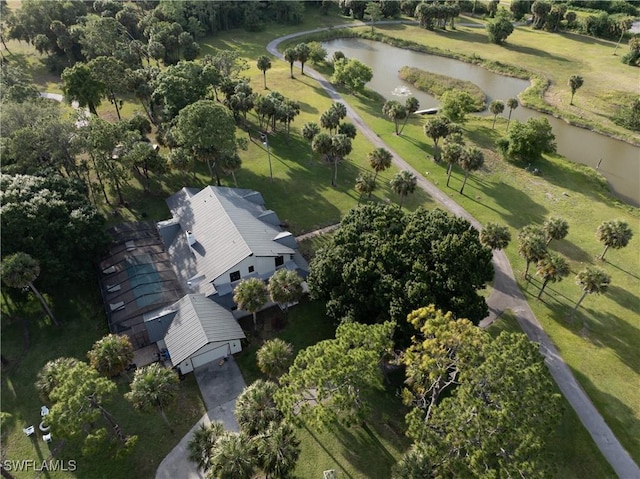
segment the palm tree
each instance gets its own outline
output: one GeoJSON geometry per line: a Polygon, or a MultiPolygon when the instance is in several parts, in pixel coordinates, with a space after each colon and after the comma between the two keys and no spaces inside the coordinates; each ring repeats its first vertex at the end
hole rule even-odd
{"type": "Polygon", "coordinates": [[[407,117],[408,113],[405,106],[394,100],[389,100],[384,103],[382,111],[387,116],[394,121],[395,133],[397,135],[399,135],[399,122],[407,117]]]}
{"type": "Polygon", "coordinates": [[[512,111],[516,109],[519,105],[517,98],[509,98],[506,103],[507,107],[509,108],[509,112],[507,126],[506,130],[508,131],[511,117],[512,111]]]}
{"type": "Polygon", "coordinates": [[[299,43],[295,48],[297,60],[301,62],[301,74],[304,75],[304,65],[308,60],[311,54],[311,50],[309,46],[305,43],[299,43]]]}
{"type": "Polygon", "coordinates": [[[308,122],[303,125],[302,131],[302,135],[310,144],[310,159],[313,159],[313,149],[312,144],[313,140],[318,133],[320,133],[320,128],[317,123],[313,122],[308,122]]]}
{"type": "Polygon", "coordinates": [[[375,176],[370,173],[360,173],[356,179],[355,188],[358,193],[359,193],[358,204],[359,205],[364,194],[367,194],[369,198],[375,187],[375,176]]]}
{"type": "Polygon", "coordinates": [[[583,294],[571,312],[571,318],[573,316],[583,300],[589,294],[602,294],[606,292],[611,281],[611,277],[606,272],[599,268],[592,266],[588,266],[576,275],[576,284],[582,286],[583,294]]]}
{"type": "Polygon", "coordinates": [[[277,379],[288,370],[293,360],[293,346],[278,337],[265,342],[256,353],[257,363],[259,369],[268,376],[273,379],[277,379]]]}
{"type": "Polygon", "coordinates": [[[400,201],[399,206],[401,209],[405,197],[414,192],[417,186],[417,177],[411,172],[407,170],[402,170],[393,177],[390,182],[391,189],[400,196],[400,201]]]}
{"type": "Polygon", "coordinates": [[[259,380],[245,388],[241,394],[237,397],[235,408],[235,415],[242,432],[250,436],[253,436],[266,430],[269,424],[274,421],[280,422],[283,418],[283,414],[278,408],[274,399],[274,395],[278,388],[277,384],[271,381],[259,380]]]}
{"type": "Polygon", "coordinates": [[[269,280],[267,288],[272,301],[279,304],[281,308],[284,306],[285,319],[288,315],[289,304],[298,302],[301,298],[303,294],[303,289],[302,284],[303,280],[296,271],[291,271],[283,268],[274,273],[269,280]]]}
{"type": "Polygon", "coordinates": [[[425,135],[432,139],[434,143],[434,157],[435,161],[439,161],[438,144],[439,139],[447,136],[450,132],[449,127],[450,121],[447,117],[441,116],[437,116],[425,122],[424,129],[425,135]]]}
{"type": "Polygon", "coordinates": [[[393,157],[391,153],[384,148],[381,147],[376,149],[369,153],[367,157],[370,165],[375,172],[374,181],[374,185],[376,180],[379,173],[386,170],[391,167],[393,157]]]}
{"type": "Polygon", "coordinates": [[[462,194],[469,174],[470,172],[475,171],[479,169],[483,166],[484,162],[484,154],[479,148],[472,146],[464,149],[460,158],[459,159],[459,163],[465,172],[465,175],[463,183],[459,192],[462,194]]]}
{"type": "Polygon", "coordinates": [[[61,357],[47,362],[37,374],[37,378],[35,383],[35,387],[42,399],[46,402],[52,402],[49,396],[53,389],[59,385],[63,374],[64,374],[75,366],[79,362],[77,358],[61,357]]]}
{"type": "Polygon", "coordinates": [[[519,255],[526,260],[525,279],[527,279],[529,267],[531,262],[536,262],[543,258],[547,253],[547,248],[544,233],[541,228],[532,225],[528,225],[521,230],[518,235],[519,242],[518,251],[519,255]]]}
{"type": "Polygon", "coordinates": [[[549,253],[537,262],[537,266],[536,273],[543,278],[543,284],[536,299],[540,299],[543,292],[547,284],[550,282],[554,283],[560,281],[570,273],[569,265],[565,258],[555,253],[549,253]]]}
{"type": "Polygon", "coordinates": [[[560,217],[549,217],[543,224],[542,228],[545,236],[546,243],[548,246],[553,239],[560,240],[566,237],[568,233],[569,226],[567,221],[560,217]]]}
{"type": "Polygon", "coordinates": [[[270,69],[271,69],[272,66],[270,57],[266,55],[261,55],[257,60],[257,68],[263,72],[264,85],[264,89],[267,89],[266,78],[266,71],[270,69]]]}
{"type": "Polygon", "coordinates": [[[447,181],[446,186],[449,186],[450,179],[452,172],[453,166],[458,163],[463,154],[463,144],[455,141],[445,141],[442,150],[441,157],[448,163],[447,176],[447,181]]]}
{"type": "Polygon", "coordinates": [[[26,253],[19,252],[4,258],[0,267],[0,275],[3,281],[7,286],[22,289],[29,287],[39,300],[45,313],[50,317],[55,327],[59,325],[48,304],[34,284],[40,273],[40,266],[37,260],[26,253]]]}
{"type": "Polygon", "coordinates": [[[290,78],[294,78],[293,71],[293,67],[294,63],[297,59],[297,51],[293,48],[286,48],[283,54],[284,58],[290,65],[290,78]]]}
{"type": "Polygon", "coordinates": [[[224,425],[220,422],[216,421],[207,425],[201,424],[199,429],[196,430],[187,445],[188,457],[191,461],[196,463],[200,469],[206,472],[210,467],[210,459],[211,451],[217,440],[224,433],[224,425]]]}
{"type": "Polygon", "coordinates": [[[573,105],[572,101],[576,91],[583,85],[584,81],[583,77],[579,75],[571,75],[568,81],[568,84],[571,90],[571,96],[570,105],[573,105]]]}
{"type": "Polygon", "coordinates": [[[253,319],[254,329],[257,329],[257,312],[267,303],[268,297],[268,289],[264,282],[258,278],[253,277],[241,281],[234,290],[233,300],[237,303],[238,307],[242,310],[252,313],[253,319]]]}
{"type": "Polygon", "coordinates": [[[252,444],[249,437],[244,434],[227,431],[219,437],[211,451],[211,464],[207,479],[252,479],[257,464],[253,453],[252,455],[252,444]]]}
{"type": "Polygon", "coordinates": [[[133,359],[133,347],[128,336],[122,335],[110,334],[95,342],[92,348],[87,354],[90,365],[101,374],[107,377],[113,377],[118,375],[123,372],[133,359]]]}
{"type": "Polygon", "coordinates": [[[290,477],[291,472],[295,469],[296,463],[300,454],[300,442],[296,436],[293,428],[287,423],[279,423],[272,422],[264,432],[255,438],[257,454],[259,459],[260,466],[265,473],[267,478],[282,479],[290,477]]]}
{"type": "Polygon", "coordinates": [[[404,128],[411,114],[415,113],[419,108],[419,100],[411,96],[406,99],[405,104],[406,115],[405,116],[404,121],[399,131],[399,135],[401,135],[404,128]]]}
{"type": "Polygon", "coordinates": [[[625,221],[618,219],[615,220],[605,221],[597,228],[596,236],[600,242],[604,243],[605,247],[599,258],[603,261],[607,251],[610,247],[617,249],[627,246],[633,235],[633,232],[625,221]]]}
{"type": "Polygon", "coordinates": [[[334,113],[337,117],[339,121],[345,118],[347,114],[347,109],[345,104],[340,102],[333,102],[328,111],[334,113]]]}
{"type": "Polygon", "coordinates": [[[124,395],[126,399],[130,401],[135,409],[143,411],[157,408],[164,420],[173,432],[173,429],[165,413],[164,408],[175,398],[178,388],[179,380],[178,376],[174,370],[166,368],[159,363],[152,364],[136,370],[131,385],[131,391],[124,395]]]}
{"type": "Polygon", "coordinates": [[[334,174],[332,181],[332,186],[337,187],[337,179],[338,165],[352,150],[352,140],[346,135],[339,133],[331,137],[331,157],[333,158],[334,174]]]}
{"type": "Polygon", "coordinates": [[[507,247],[511,239],[511,235],[508,227],[497,224],[498,223],[488,222],[480,232],[479,235],[480,242],[484,245],[490,247],[492,250],[495,249],[501,250],[507,247]]]}
{"type": "Polygon", "coordinates": [[[494,115],[493,123],[492,125],[492,129],[496,128],[495,127],[495,123],[497,119],[497,115],[501,114],[504,110],[505,106],[503,101],[499,100],[494,100],[490,103],[489,108],[490,112],[494,115]]]}

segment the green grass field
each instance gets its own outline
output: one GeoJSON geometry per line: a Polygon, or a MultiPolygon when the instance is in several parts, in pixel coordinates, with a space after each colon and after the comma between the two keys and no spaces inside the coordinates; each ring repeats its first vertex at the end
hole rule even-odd
{"type": "MultiPolygon", "coordinates": [[[[412,118],[401,137],[393,135],[393,124],[382,116],[380,98],[346,95],[346,99],[391,147],[483,223],[495,221],[508,225],[515,239],[518,229],[553,214],[563,216],[570,223],[569,237],[549,247],[570,259],[572,274],[562,282],[548,286],[542,301],[535,301],[540,281],[520,282],[539,320],[626,449],[640,463],[640,351],[640,299],[639,210],[619,203],[609,195],[604,181],[593,171],[553,155],[543,158],[540,177],[503,162],[491,149],[506,127],[502,119],[492,131],[490,119],[473,119],[465,125],[465,135],[485,150],[486,166],[468,179],[464,197],[457,193],[462,177],[460,170],[454,172],[451,188],[444,188],[446,167],[432,162],[433,144],[422,134],[423,119],[412,118]],[[587,264],[598,264],[612,276],[612,285],[607,295],[587,298],[571,323],[565,317],[581,294],[572,277],[587,264]],[[627,248],[607,253],[607,263],[594,260],[601,249],[594,232],[602,220],[625,218],[637,234],[627,248]]],[[[287,144],[282,126],[270,139],[274,180],[270,181],[267,153],[261,142],[250,142],[248,151],[241,152],[243,164],[237,176],[238,186],[261,191],[270,207],[298,234],[336,222],[358,201],[353,182],[361,170],[368,170],[366,155],[373,147],[358,135],[353,152],[339,168],[337,188],[330,186],[331,167],[310,156],[309,144],[299,135],[304,122],[316,121],[332,102],[316,83],[293,68],[297,78],[289,79],[289,64],[275,60],[267,75],[268,87],[300,102],[303,111],[292,125],[291,140],[287,144]]],[[[477,52],[483,57],[520,64],[551,77],[552,85],[545,98],[573,115],[581,114],[621,136],[635,137],[609,122],[605,107],[637,89],[637,76],[610,54],[615,44],[569,34],[557,35],[517,28],[505,48],[489,44],[483,30],[460,27],[454,32],[428,32],[412,26],[379,27],[384,33],[466,53],[477,52]],[[585,85],[576,94],[574,107],[568,107],[569,95],[565,80],[574,72],[585,76],[585,85]]],[[[31,386],[40,367],[49,359],[63,355],[81,357],[106,330],[103,312],[93,292],[74,291],[73,298],[56,298],[55,310],[67,323],[60,332],[42,322],[36,305],[9,311],[3,307],[2,352],[15,362],[2,375],[2,410],[11,414],[2,424],[3,450],[7,458],[49,456],[26,439],[20,429],[38,418],[40,402],[31,386]],[[29,349],[23,353],[23,327],[13,317],[25,317],[29,322],[29,349]]],[[[379,415],[368,430],[300,431],[304,451],[296,473],[301,477],[315,477],[326,468],[341,469],[346,477],[388,477],[389,468],[407,446],[394,396],[381,395],[379,415]],[[352,444],[361,446],[356,455],[352,444]]],[[[111,462],[102,457],[81,459],[89,477],[121,477],[122,471],[136,470],[136,477],[153,477],[158,463],[203,412],[200,398],[194,381],[181,384],[189,414],[174,416],[176,435],[171,437],[159,416],[135,414],[123,400],[116,410],[126,418],[127,432],[142,436],[131,457],[111,462]]],[[[572,410],[568,410],[551,447],[561,455],[557,477],[612,477],[611,471],[572,410]]],[[[183,186],[203,186],[210,183],[204,164],[199,166],[195,176],[177,172],[155,179],[151,196],[144,195],[135,180],[125,193],[131,205],[119,209],[120,217],[113,217],[105,206],[110,221],[168,218],[164,198],[183,186]]],[[[261,33],[229,32],[203,41],[203,54],[208,47],[240,49],[252,68],[246,72],[256,92],[264,92],[261,73],[254,64],[269,40],[286,33],[337,23],[337,17],[318,15],[310,9],[303,26],[277,26],[261,33]]],[[[320,309],[304,307],[291,311],[291,323],[312,319],[312,335],[294,326],[283,331],[283,337],[301,347],[331,335],[320,309]]],[[[21,54],[44,89],[58,91],[56,79],[48,76],[33,51],[26,47],[21,54]]],[[[380,174],[373,201],[398,201],[387,185],[396,168],[380,174]]],[[[248,380],[260,376],[254,365],[255,347],[237,358],[248,380]]],[[[436,206],[426,193],[419,191],[404,203],[408,209],[436,206]]],[[[518,255],[515,240],[506,250],[517,276],[521,278],[525,263],[518,255]]],[[[111,105],[103,104],[99,114],[114,117],[111,105]]],[[[139,106],[127,102],[124,113],[131,115],[139,106]]],[[[251,125],[257,126],[257,120],[250,114],[251,125]]],[[[50,477],[75,477],[66,473],[50,477]]],[[[230,176],[223,184],[233,186],[230,176]]]]}

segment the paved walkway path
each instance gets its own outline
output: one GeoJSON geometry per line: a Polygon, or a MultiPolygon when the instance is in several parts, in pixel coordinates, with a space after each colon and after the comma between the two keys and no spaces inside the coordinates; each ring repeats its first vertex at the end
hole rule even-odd
{"type": "MultiPolygon", "coordinates": [[[[494,289],[488,300],[490,315],[481,322],[481,326],[486,326],[495,320],[504,310],[511,309],[517,316],[517,320],[529,339],[539,343],[541,352],[545,357],[545,362],[563,394],[573,407],[600,450],[621,479],[640,479],[640,470],[628,453],[622,446],[577,381],[531,310],[527,301],[517,285],[512,268],[504,252],[494,250],[493,259],[495,274],[494,289]]],[[[469,220],[474,227],[481,229],[480,223],[458,204],[425,178],[389,147],[379,137],[362,119],[321,74],[308,67],[304,70],[306,75],[317,80],[332,100],[344,103],[347,109],[347,115],[365,137],[376,147],[383,147],[391,152],[395,164],[401,169],[411,171],[418,179],[418,185],[428,193],[438,203],[456,215],[469,220]]],[[[298,32],[275,39],[267,45],[267,51],[282,60],[284,56],[276,49],[282,41],[331,28],[320,28],[304,32],[298,32]]],[[[338,26],[333,28],[347,28],[364,24],[338,26]]]]}

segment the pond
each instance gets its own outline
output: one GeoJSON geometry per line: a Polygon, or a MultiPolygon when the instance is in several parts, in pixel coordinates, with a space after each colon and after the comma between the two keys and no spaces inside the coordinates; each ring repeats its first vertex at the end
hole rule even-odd
{"type": "MultiPolygon", "coordinates": [[[[387,98],[403,102],[407,87],[419,101],[421,109],[436,107],[439,101],[399,79],[398,72],[402,66],[408,66],[473,82],[481,88],[487,96],[487,104],[494,99],[506,100],[517,95],[530,85],[528,81],[496,74],[481,67],[456,60],[398,48],[383,43],[360,39],[349,38],[335,40],[323,43],[330,57],[339,49],[349,58],[355,58],[370,66],[374,73],[373,79],[367,86],[387,98]]],[[[576,127],[554,117],[519,106],[512,114],[512,119],[524,121],[532,117],[544,116],[549,120],[556,138],[558,153],[570,160],[596,168],[607,180],[613,193],[625,202],[640,207],[640,148],[625,142],[613,139],[586,129],[576,127]]],[[[482,115],[491,114],[486,110],[482,115]]],[[[506,108],[504,115],[509,114],[506,108]]]]}

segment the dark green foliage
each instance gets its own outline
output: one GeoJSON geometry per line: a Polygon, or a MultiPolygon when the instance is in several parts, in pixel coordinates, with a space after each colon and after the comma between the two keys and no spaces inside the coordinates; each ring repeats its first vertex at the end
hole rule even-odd
{"type": "Polygon", "coordinates": [[[313,297],[327,300],[327,314],[336,319],[348,317],[361,322],[372,323],[389,317],[403,324],[407,314],[418,307],[433,303],[440,308],[453,311],[456,316],[467,317],[476,324],[487,315],[486,302],[476,292],[494,277],[491,262],[491,250],[480,244],[477,231],[464,219],[457,218],[439,209],[428,212],[422,208],[408,214],[393,206],[368,204],[347,213],[329,247],[320,250],[312,262],[308,281],[313,297]]]}
{"type": "Polygon", "coordinates": [[[496,44],[500,44],[504,43],[508,36],[513,32],[514,28],[510,20],[508,19],[506,14],[500,14],[493,18],[486,23],[486,28],[489,39],[489,41],[496,44]]]}
{"type": "Polygon", "coordinates": [[[531,118],[525,123],[517,121],[511,126],[506,136],[498,140],[496,144],[497,148],[506,160],[525,162],[529,163],[541,158],[542,154],[547,153],[552,153],[556,151],[555,136],[547,119],[543,117],[531,118]]]}
{"type": "Polygon", "coordinates": [[[41,269],[39,280],[43,291],[53,291],[57,288],[63,288],[72,280],[91,278],[94,263],[104,251],[107,241],[104,231],[104,219],[88,201],[84,187],[80,182],[55,175],[44,177],[21,175],[0,175],[0,190],[2,194],[1,220],[3,256],[20,251],[27,253],[39,261],[41,269]]]}

